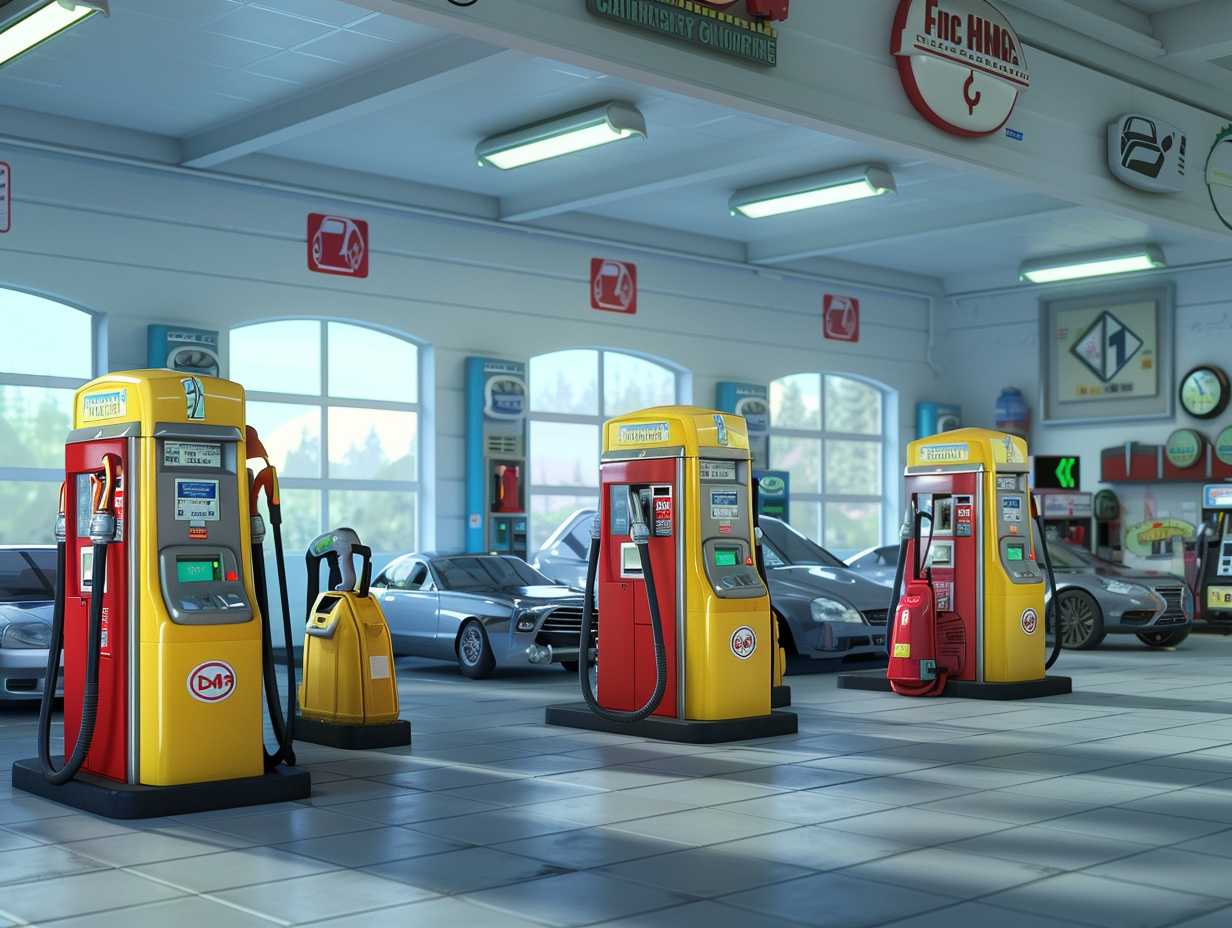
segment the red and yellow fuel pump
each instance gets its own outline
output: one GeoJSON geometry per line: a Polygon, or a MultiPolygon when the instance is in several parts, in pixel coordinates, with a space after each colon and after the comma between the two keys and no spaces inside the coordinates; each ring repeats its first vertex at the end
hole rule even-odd
{"type": "Polygon", "coordinates": [[[772,692],[780,684],[785,659],[779,647],[767,589],[758,571],[751,478],[751,460],[744,419],[694,407],[659,407],[611,420],[604,425],[604,449],[600,472],[600,516],[595,520],[589,557],[579,667],[584,703],[548,707],[547,723],[694,743],[709,743],[795,733],[796,714],[772,709],[772,692]],[[596,598],[599,607],[597,695],[591,684],[591,632],[596,598]]]}
{"type": "Polygon", "coordinates": [[[1059,635],[1049,657],[1045,646],[1046,580],[1055,588],[1042,525],[1030,490],[1027,445],[1020,437],[968,427],[912,442],[907,450],[906,489],[911,506],[903,528],[898,571],[893,590],[888,671],[840,674],[839,688],[891,690],[902,695],[1013,699],[1069,693],[1072,689],[1070,678],[1046,675],[1059,653],[1059,635]]]}
{"type": "MultiPolygon", "coordinates": [[[[13,786],[102,816],[137,818],[304,798],[310,793],[309,773],[293,768],[290,712],[284,720],[275,685],[260,542],[264,527],[249,503],[265,487],[281,555],[276,476],[271,469],[250,482],[247,460],[260,441],[246,430],[244,388],[224,380],[153,370],[110,374],[81,387],[75,398],[74,427],[66,443],[66,475],[57,530],[59,567],[47,680],[57,679],[63,645],[65,759],[60,767],[50,751],[53,686],[46,686],[40,719],[39,757],[14,763],[13,786]],[[263,750],[263,688],[280,746],[272,755],[263,750]]],[[[293,670],[287,708],[294,706],[293,670]]]]}

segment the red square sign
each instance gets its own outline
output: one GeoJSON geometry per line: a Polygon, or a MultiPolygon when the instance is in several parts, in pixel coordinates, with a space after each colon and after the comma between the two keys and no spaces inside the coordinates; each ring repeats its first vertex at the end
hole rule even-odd
{"type": "Polygon", "coordinates": [[[590,281],[590,296],[592,308],[596,310],[630,314],[637,314],[637,268],[633,263],[597,258],[591,260],[590,281]]]}
{"type": "Polygon", "coordinates": [[[855,298],[825,294],[824,299],[823,324],[823,334],[826,339],[855,343],[859,341],[860,319],[860,301],[855,298]]]}
{"type": "Polygon", "coordinates": [[[369,229],[366,221],[327,214],[310,213],[308,219],[307,242],[308,246],[307,261],[309,271],[360,278],[368,277],[369,259],[369,229]]]}

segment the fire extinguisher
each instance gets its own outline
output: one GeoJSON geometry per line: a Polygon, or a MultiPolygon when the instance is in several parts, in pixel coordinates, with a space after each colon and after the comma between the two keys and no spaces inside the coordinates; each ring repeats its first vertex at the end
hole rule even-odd
{"type": "MultiPolygon", "coordinates": [[[[939,696],[944,691],[949,671],[938,663],[937,629],[935,596],[927,563],[927,552],[922,545],[922,522],[927,519],[930,525],[929,548],[932,534],[932,514],[916,510],[912,519],[913,561],[912,575],[896,606],[890,638],[890,652],[887,674],[892,690],[900,695],[917,696],[939,696]]],[[[905,555],[900,554],[900,564],[905,555]]],[[[899,551],[905,551],[905,544],[899,551]]]]}
{"type": "Polygon", "coordinates": [[[496,487],[497,501],[496,511],[500,513],[517,513],[522,512],[520,486],[520,468],[515,465],[504,465],[498,478],[496,487]]]}

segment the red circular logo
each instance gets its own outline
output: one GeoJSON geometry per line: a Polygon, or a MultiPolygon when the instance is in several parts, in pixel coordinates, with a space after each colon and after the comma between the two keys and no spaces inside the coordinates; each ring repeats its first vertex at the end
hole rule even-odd
{"type": "Polygon", "coordinates": [[[1033,635],[1037,629],[1038,625],[1038,613],[1032,608],[1028,608],[1023,613],[1021,617],[1021,626],[1025,634],[1029,635],[1033,635]]]}
{"type": "Polygon", "coordinates": [[[231,696],[236,687],[236,674],[230,665],[222,661],[208,661],[195,666],[187,677],[187,687],[190,694],[196,700],[208,703],[217,703],[225,700],[231,696]]]}
{"type": "Polygon", "coordinates": [[[746,660],[752,656],[757,646],[757,640],[755,632],[749,626],[742,626],[733,633],[730,643],[733,654],[742,660],[746,660]]]}

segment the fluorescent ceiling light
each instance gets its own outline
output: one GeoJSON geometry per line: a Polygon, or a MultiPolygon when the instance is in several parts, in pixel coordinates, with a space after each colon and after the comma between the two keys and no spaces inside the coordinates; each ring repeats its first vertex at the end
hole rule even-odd
{"type": "Polygon", "coordinates": [[[736,192],[731,198],[730,207],[733,215],[738,213],[752,219],[766,218],[792,212],[837,204],[896,192],[895,180],[889,170],[880,166],[860,166],[765,185],[736,192]]]}
{"type": "Polygon", "coordinates": [[[1162,250],[1152,245],[1133,249],[1072,256],[1063,258],[1037,259],[1024,262],[1020,270],[1020,280],[1041,284],[1150,270],[1167,266],[1162,250]]]}
{"type": "Polygon", "coordinates": [[[481,165],[489,164],[505,171],[633,137],[646,138],[646,123],[640,111],[628,104],[612,102],[569,114],[486,139],[477,146],[476,153],[481,165]]]}
{"type": "Polygon", "coordinates": [[[72,26],[97,13],[109,15],[107,0],[16,0],[13,11],[9,11],[4,5],[0,5],[0,65],[8,63],[72,26]]]}

